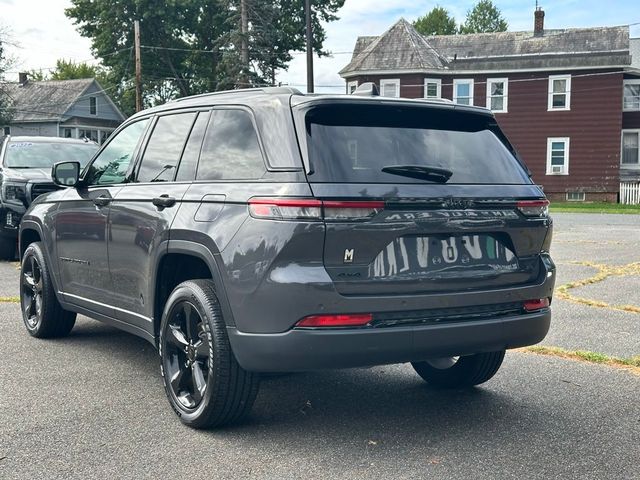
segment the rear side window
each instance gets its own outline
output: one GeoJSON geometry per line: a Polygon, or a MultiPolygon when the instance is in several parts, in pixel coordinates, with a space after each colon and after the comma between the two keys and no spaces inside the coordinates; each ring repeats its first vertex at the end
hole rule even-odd
{"type": "Polygon", "coordinates": [[[256,179],[262,177],[266,171],[256,132],[249,112],[243,110],[225,109],[213,111],[202,149],[198,166],[197,175],[197,180],[256,179]]]}
{"type": "Polygon", "coordinates": [[[158,118],[144,153],[137,178],[138,182],[155,182],[172,181],[176,172],[176,168],[179,162],[188,136],[197,113],[191,112],[180,114],[166,115],[158,118]]]}
{"type": "Polygon", "coordinates": [[[528,175],[509,149],[499,138],[500,133],[492,118],[480,114],[432,108],[379,105],[336,105],[316,106],[305,115],[308,152],[313,172],[308,176],[311,182],[352,183],[431,183],[427,180],[382,172],[383,167],[404,166],[433,167],[453,172],[447,184],[531,184],[528,175]]]}

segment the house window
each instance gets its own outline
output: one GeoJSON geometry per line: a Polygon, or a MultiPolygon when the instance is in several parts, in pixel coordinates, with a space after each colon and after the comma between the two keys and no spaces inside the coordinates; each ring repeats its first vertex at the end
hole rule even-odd
{"type": "Polygon", "coordinates": [[[63,137],[66,138],[72,138],[72,129],[70,128],[64,128],[63,131],[63,137]]]}
{"type": "Polygon", "coordinates": [[[625,80],[624,83],[623,110],[628,111],[636,111],[640,110],[640,80],[625,80]]]}
{"type": "Polygon", "coordinates": [[[547,155],[547,175],[568,175],[569,173],[568,166],[569,168],[569,145],[570,139],[566,137],[562,137],[560,138],[548,138],[547,155]]]}
{"type": "Polygon", "coordinates": [[[493,79],[487,79],[487,100],[486,107],[496,113],[507,113],[508,95],[508,78],[495,78],[493,79]]]}
{"type": "Polygon", "coordinates": [[[82,139],[87,139],[92,141],[98,143],[99,139],[99,131],[96,129],[80,129],[79,132],[79,138],[82,139]]]}
{"type": "Polygon", "coordinates": [[[441,98],[441,79],[433,79],[425,78],[424,85],[424,98],[441,98]]]}
{"type": "Polygon", "coordinates": [[[639,148],[640,140],[640,130],[633,131],[622,131],[622,146],[621,165],[626,166],[640,166],[639,148]]]}
{"type": "Polygon", "coordinates": [[[549,76],[548,91],[548,110],[570,110],[571,75],[556,75],[554,76],[549,76]]]}
{"type": "Polygon", "coordinates": [[[11,134],[11,130],[10,126],[5,126],[4,128],[3,126],[3,131],[4,135],[9,135],[11,134]]]}
{"type": "Polygon", "coordinates": [[[91,97],[89,97],[90,109],[90,114],[92,115],[96,115],[97,113],[97,97],[93,96],[91,97]]]}
{"type": "Polygon", "coordinates": [[[100,142],[98,143],[102,144],[105,143],[105,142],[110,135],[112,131],[102,130],[100,132],[100,142]]]}
{"type": "Polygon", "coordinates": [[[473,95],[474,83],[473,79],[454,79],[453,83],[453,87],[454,91],[453,98],[454,103],[465,105],[473,105],[473,95]]]}
{"type": "Polygon", "coordinates": [[[347,87],[347,94],[353,94],[355,90],[356,90],[358,86],[358,82],[356,81],[351,81],[353,82],[348,82],[347,87]]]}
{"type": "Polygon", "coordinates": [[[386,97],[400,97],[400,79],[381,79],[380,82],[380,95],[386,97]]]}
{"type": "Polygon", "coordinates": [[[567,192],[566,196],[566,200],[569,201],[585,201],[586,196],[584,192],[567,192]]]}

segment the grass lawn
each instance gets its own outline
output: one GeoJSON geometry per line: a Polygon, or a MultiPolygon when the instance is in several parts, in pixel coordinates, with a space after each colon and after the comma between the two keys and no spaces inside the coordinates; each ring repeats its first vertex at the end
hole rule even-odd
{"type": "Polygon", "coordinates": [[[605,213],[628,214],[640,214],[640,205],[624,205],[612,203],[596,202],[552,202],[550,205],[550,211],[553,213],[561,212],[572,213],[605,213]]]}

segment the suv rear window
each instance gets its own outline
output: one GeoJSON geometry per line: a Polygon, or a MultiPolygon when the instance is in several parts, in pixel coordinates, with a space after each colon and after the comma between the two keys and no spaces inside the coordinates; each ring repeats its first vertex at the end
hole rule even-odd
{"type": "Polygon", "coordinates": [[[382,171],[383,167],[401,166],[435,167],[453,172],[446,184],[531,184],[528,175],[505,143],[500,139],[502,135],[493,118],[481,114],[422,106],[358,105],[334,105],[316,105],[305,116],[309,159],[313,173],[308,176],[310,182],[353,183],[429,183],[428,180],[412,178],[382,171]]]}

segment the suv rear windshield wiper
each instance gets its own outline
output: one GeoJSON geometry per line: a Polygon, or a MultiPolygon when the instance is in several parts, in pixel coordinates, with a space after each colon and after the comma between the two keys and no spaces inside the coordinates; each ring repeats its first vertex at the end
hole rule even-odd
{"type": "Polygon", "coordinates": [[[454,173],[447,169],[429,166],[411,165],[394,165],[392,166],[384,166],[381,171],[386,173],[431,181],[439,183],[446,183],[454,173]]]}

